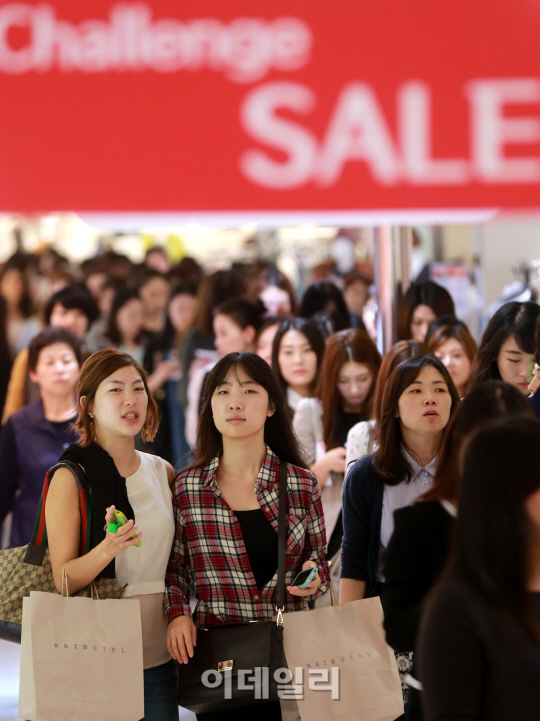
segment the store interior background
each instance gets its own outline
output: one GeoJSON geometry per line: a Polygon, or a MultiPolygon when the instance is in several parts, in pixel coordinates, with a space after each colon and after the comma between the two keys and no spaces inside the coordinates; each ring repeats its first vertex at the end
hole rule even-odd
{"type": "MultiPolygon", "coordinates": [[[[76,264],[108,248],[125,254],[135,262],[142,262],[147,249],[153,245],[164,245],[174,262],[186,255],[194,257],[209,271],[230,266],[232,262],[249,263],[261,258],[277,262],[279,268],[289,276],[300,294],[310,281],[312,269],[335,255],[339,228],[308,225],[275,228],[263,225],[220,228],[192,223],[185,225],[150,224],[136,228],[136,219],[121,226],[114,225],[105,214],[91,224],[73,212],[44,215],[0,215],[0,264],[18,249],[34,253],[51,246],[76,264]]],[[[410,277],[415,278],[428,265],[438,282],[446,285],[454,297],[457,315],[467,322],[473,334],[478,339],[497,301],[518,297],[528,299],[538,290],[540,296],[540,215],[501,217],[483,224],[413,225],[411,236],[410,277]]],[[[0,641],[0,721],[17,720],[19,646],[0,641]]],[[[347,228],[346,237],[353,241],[356,261],[373,262],[375,247],[375,228],[347,228]]],[[[182,709],[180,721],[193,721],[194,715],[182,709]]],[[[394,265],[399,266],[399,259],[394,256],[394,265]]],[[[394,228],[396,242],[399,228],[394,228]]],[[[393,250],[400,245],[394,241],[393,250]]]]}
{"type": "MultiPolygon", "coordinates": [[[[167,225],[163,221],[137,227],[137,216],[124,215],[120,225],[105,214],[87,219],[74,213],[59,213],[44,215],[0,215],[0,264],[18,249],[36,253],[49,246],[76,263],[110,249],[123,253],[136,263],[141,262],[147,249],[153,245],[164,245],[173,263],[185,256],[192,256],[209,271],[230,266],[234,262],[247,264],[261,259],[275,261],[280,269],[291,278],[300,295],[311,280],[313,269],[332,258],[352,258],[352,252],[361,264],[374,260],[374,227],[346,228],[345,236],[354,244],[354,251],[344,249],[334,242],[340,231],[338,227],[307,225],[274,228],[264,224],[219,228],[206,224],[167,225]]],[[[478,340],[497,302],[518,297],[528,300],[540,286],[540,215],[520,216],[502,216],[482,224],[413,225],[411,234],[410,279],[415,279],[422,271],[422,280],[430,277],[448,288],[454,297],[458,316],[464,320],[478,340]]],[[[397,240],[398,227],[392,229],[397,240]]],[[[399,269],[393,278],[400,278],[399,269]]],[[[400,262],[394,258],[396,269],[400,262]]]]}

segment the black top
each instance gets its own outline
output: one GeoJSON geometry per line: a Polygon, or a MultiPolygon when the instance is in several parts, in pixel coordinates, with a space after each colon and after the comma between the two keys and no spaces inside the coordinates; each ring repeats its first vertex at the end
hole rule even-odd
{"type": "Polygon", "coordinates": [[[455,520],[443,507],[439,501],[420,502],[394,511],[395,528],[384,556],[384,571],[385,583],[381,588],[381,600],[384,612],[384,625],[387,643],[396,651],[409,652],[415,649],[416,639],[425,597],[441,573],[447,560],[452,533],[455,526],[455,520]]]}
{"type": "Polygon", "coordinates": [[[531,405],[535,414],[540,417],[540,389],[538,389],[538,393],[537,391],[533,396],[529,397],[529,402],[531,405]]]}
{"type": "Polygon", "coordinates": [[[261,508],[247,511],[233,511],[240,525],[246,550],[257,587],[260,590],[273,578],[277,571],[278,565],[278,535],[261,508]]]}
{"type": "Polygon", "coordinates": [[[347,440],[347,436],[350,430],[358,423],[366,419],[362,413],[356,413],[344,412],[343,410],[339,409],[336,415],[336,436],[341,446],[344,446],[347,440]]]}
{"type": "MultiPolygon", "coordinates": [[[[510,618],[494,612],[478,594],[460,581],[451,579],[441,584],[427,605],[418,643],[418,664],[420,679],[423,685],[422,699],[426,721],[532,721],[540,717],[540,644],[536,643],[510,618]]],[[[540,594],[534,594],[538,612],[540,620],[540,594]]]]}
{"type": "Polygon", "coordinates": [[[384,486],[374,470],[371,456],[365,456],[357,461],[347,475],[344,483],[342,496],[343,506],[343,529],[341,578],[347,578],[366,581],[366,598],[378,594],[377,573],[378,556],[380,548],[380,539],[384,486]]]}

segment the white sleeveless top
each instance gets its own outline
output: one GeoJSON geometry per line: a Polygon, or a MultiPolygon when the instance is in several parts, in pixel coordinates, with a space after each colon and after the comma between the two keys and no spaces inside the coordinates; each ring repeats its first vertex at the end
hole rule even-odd
{"type": "Polygon", "coordinates": [[[129,547],[115,558],[116,580],[125,587],[123,598],[137,598],[140,604],[143,647],[143,665],[145,669],[161,665],[171,660],[166,644],[167,625],[163,605],[165,585],[165,575],[175,530],[171,496],[165,463],[161,458],[139,451],[140,465],[137,471],[126,479],[128,497],[140,530],[143,534],[141,547],[129,547]]]}
{"type": "Polygon", "coordinates": [[[165,575],[174,536],[175,528],[171,496],[165,463],[161,458],[139,451],[140,463],[138,470],[126,479],[128,497],[134,512],[139,531],[143,531],[142,544],[139,548],[132,546],[115,558],[115,565],[117,582],[125,588],[123,597],[148,594],[163,593],[165,589],[165,575]]]}

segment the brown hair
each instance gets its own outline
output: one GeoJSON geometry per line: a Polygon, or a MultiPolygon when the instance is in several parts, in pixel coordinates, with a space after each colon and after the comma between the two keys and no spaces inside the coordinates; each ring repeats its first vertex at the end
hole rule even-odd
{"type": "Polygon", "coordinates": [[[372,376],[372,382],[371,387],[362,407],[362,414],[365,420],[369,420],[372,416],[375,388],[377,377],[381,363],[381,357],[376,346],[366,331],[359,329],[347,329],[339,332],[331,336],[327,341],[322,363],[317,396],[321,399],[323,411],[323,437],[327,451],[342,444],[336,435],[337,426],[336,419],[342,405],[342,400],[337,385],[339,373],[344,364],[348,362],[360,363],[367,366],[372,376]]]}
{"type": "Polygon", "coordinates": [[[429,349],[426,344],[417,342],[412,340],[399,341],[391,347],[389,351],[385,354],[380,367],[374,394],[373,407],[373,411],[376,429],[380,425],[381,419],[381,411],[384,392],[388,384],[389,377],[397,366],[404,361],[410,358],[429,354],[429,349]]]}
{"type": "MultiPolygon", "coordinates": [[[[441,316],[430,325],[426,338],[426,343],[432,353],[435,353],[440,346],[450,339],[456,339],[461,345],[469,361],[472,365],[476,357],[478,347],[468,328],[463,322],[452,316],[441,316]]],[[[468,380],[465,387],[465,394],[469,389],[470,381],[468,380]]]]}
{"type": "Polygon", "coordinates": [[[159,416],[157,404],[148,386],[146,373],[140,364],[129,354],[112,349],[103,349],[91,355],[83,365],[77,389],[77,396],[79,400],[79,414],[74,426],[80,437],[79,445],[87,447],[95,438],[95,429],[93,421],[89,414],[89,405],[94,398],[99,385],[113,373],[123,367],[132,366],[140,375],[144,385],[148,399],[147,414],[141,433],[143,441],[147,442],[153,440],[157,432],[159,424],[159,416]],[[84,397],[84,401],[80,400],[84,397]]]}
{"type": "Polygon", "coordinates": [[[396,485],[404,481],[410,481],[412,472],[410,466],[402,451],[402,433],[400,421],[396,414],[400,397],[407,387],[413,383],[424,368],[430,366],[436,369],[443,378],[451,397],[450,419],[460,403],[460,399],[453,382],[445,366],[439,359],[432,355],[424,355],[411,358],[401,363],[391,374],[383,398],[380,423],[377,435],[378,446],[373,455],[373,465],[379,477],[385,484],[396,485]]]}
{"type": "Polygon", "coordinates": [[[204,278],[200,284],[197,293],[198,305],[193,322],[192,327],[206,336],[213,336],[213,320],[215,309],[227,300],[243,296],[246,289],[246,280],[242,272],[234,268],[229,270],[220,270],[204,278]]]}

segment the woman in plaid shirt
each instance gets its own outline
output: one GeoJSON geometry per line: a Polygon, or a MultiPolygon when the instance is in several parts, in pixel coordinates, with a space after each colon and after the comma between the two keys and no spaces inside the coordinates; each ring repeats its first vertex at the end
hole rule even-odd
{"type": "MultiPolygon", "coordinates": [[[[178,663],[188,663],[196,643],[196,627],[272,619],[276,603],[279,459],[287,461],[288,528],[286,542],[287,612],[301,610],[303,597],[316,598],[328,589],[329,573],[326,557],[326,533],[318,483],[313,474],[306,470],[292,428],[285,397],[272,371],[266,362],[252,353],[245,352],[226,355],[210,373],[199,424],[194,463],[179,475],[176,481],[173,504],[176,524],[175,538],[167,572],[165,606],[168,623],[168,649],[178,663]],[[299,571],[315,566],[319,571],[310,586],[304,590],[290,585],[299,571]],[[192,619],[190,596],[191,581],[196,589],[197,605],[192,619]]],[[[279,703],[272,702],[229,712],[236,721],[257,715],[258,721],[281,718],[279,703]]],[[[220,721],[227,721],[229,714],[219,713],[220,721]]],[[[203,714],[200,719],[210,719],[211,715],[203,714]]]]}

